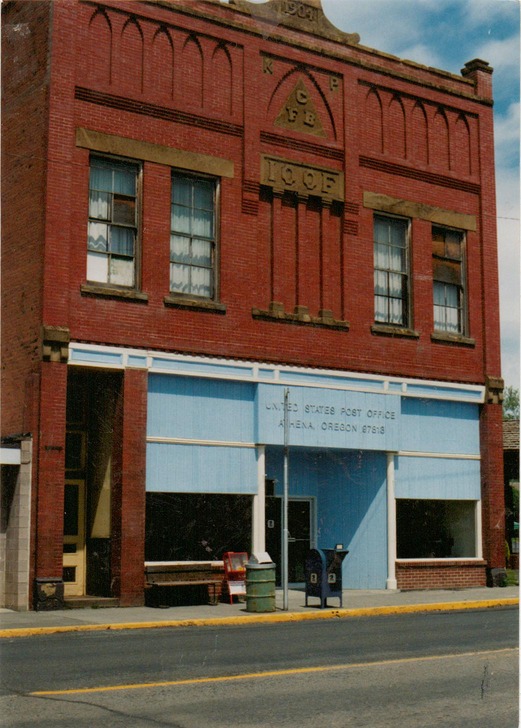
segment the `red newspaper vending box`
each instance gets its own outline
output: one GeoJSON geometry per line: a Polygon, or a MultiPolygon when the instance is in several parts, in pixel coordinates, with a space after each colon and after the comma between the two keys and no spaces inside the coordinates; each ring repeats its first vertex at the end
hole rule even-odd
{"type": "Polygon", "coordinates": [[[246,593],[245,579],[246,577],[246,570],[245,566],[248,560],[248,554],[245,552],[227,552],[223,554],[223,558],[226,582],[227,582],[230,599],[230,604],[233,604],[233,595],[244,596],[246,593]]]}

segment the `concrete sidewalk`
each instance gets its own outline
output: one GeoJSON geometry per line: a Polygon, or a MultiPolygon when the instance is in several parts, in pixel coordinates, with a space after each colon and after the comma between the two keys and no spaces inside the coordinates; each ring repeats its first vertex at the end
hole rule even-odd
{"type": "Polygon", "coordinates": [[[222,602],[215,606],[207,605],[174,606],[169,608],[137,607],[90,608],[61,610],[46,612],[18,612],[0,609],[0,638],[19,637],[60,632],[114,629],[138,629],[167,627],[232,625],[265,622],[278,622],[317,619],[342,618],[416,612],[487,608],[519,605],[519,588],[512,586],[501,588],[478,588],[455,590],[412,591],[362,590],[343,590],[343,607],[339,608],[339,598],[330,598],[327,608],[321,609],[318,598],[309,598],[310,606],[306,607],[304,590],[290,590],[288,594],[288,610],[283,610],[283,594],[281,590],[276,591],[276,611],[268,613],[255,613],[247,611],[247,605],[243,602],[230,603],[222,602]]]}

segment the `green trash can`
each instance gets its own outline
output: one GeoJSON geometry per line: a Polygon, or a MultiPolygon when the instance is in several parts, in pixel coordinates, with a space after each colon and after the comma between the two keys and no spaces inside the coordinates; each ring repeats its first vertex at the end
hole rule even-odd
{"type": "Polygon", "coordinates": [[[276,565],[270,562],[266,563],[252,563],[248,562],[246,565],[246,611],[251,612],[274,612],[276,608],[275,599],[275,593],[276,565]]]}

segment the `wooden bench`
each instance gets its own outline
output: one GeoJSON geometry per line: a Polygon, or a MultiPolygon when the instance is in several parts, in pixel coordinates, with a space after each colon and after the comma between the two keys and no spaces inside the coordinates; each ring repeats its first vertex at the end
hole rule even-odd
{"type": "Polygon", "coordinates": [[[172,561],[168,562],[145,562],[145,589],[155,588],[206,585],[208,590],[209,605],[218,605],[221,596],[223,580],[225,575],[223,561],[190,562],[186,561],[172,561]]]}

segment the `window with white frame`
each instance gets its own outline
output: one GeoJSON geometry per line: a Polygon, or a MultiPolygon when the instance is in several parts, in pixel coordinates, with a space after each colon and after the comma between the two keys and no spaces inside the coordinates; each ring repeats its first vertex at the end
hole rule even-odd
{"type": "Polygon", "coordinates": [[[409,224],[407,220],[388,216],[375,215],[374,222],[374,278],[375,322],[380,323],[408,327],[410,322],[409,317],[409,224]]]}
{"type": "Polygon", "coordinates": [[[397,555],[398,559],[467,558],[474,558],[478,556],[478,549],[476,523],[477,501],[451,500],[396,499],[397,555]]]}
{"type": "Polygon", "coordinates": [[[435,331],[461,335],[465,334],[465,319],[464,270],[464,249],[465,237],[463,232],[434,225],[432,229],[433,249],[433,285],[434,327],[435,331]]]}
{"type": "Polygon", "coordinates": [[[216,255],[216,182],[212,179],[187,175],[174,172],[172,176],[170,254],[170,289],[172,293],[192,297],[211,299],[215,297],[216,283],[215,279],[216,255]]]}
{"type": "Polygon", "coordinates": [[[126,287],[136,287],[137,206],[137,188],[139,172],[139,165],[115,159],[92,157],[90,163],[89,209],[87,267],[87,281],[126,287]]]}

